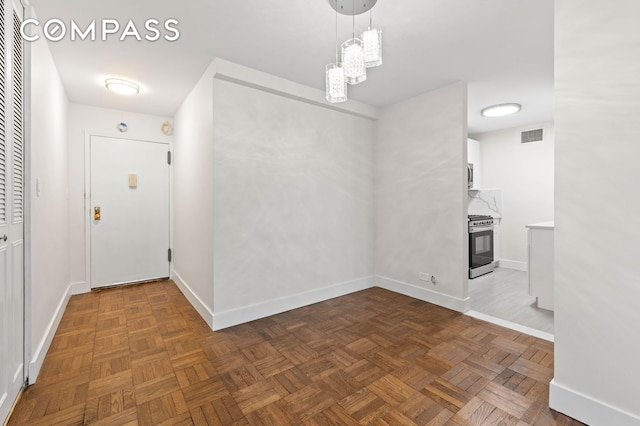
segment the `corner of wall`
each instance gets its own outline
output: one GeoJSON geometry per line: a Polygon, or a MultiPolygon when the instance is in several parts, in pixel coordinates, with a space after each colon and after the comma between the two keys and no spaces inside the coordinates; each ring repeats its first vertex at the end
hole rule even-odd
{"type": "Polygon", "coordinates": [[[470,312],[471,306],[471,300],[469,297],[462,299],[446,294],[423,288],[407,283],[380,276],[375,276],[375,285],[381,288],[411,297],[420,300],[450,309],[462,313],[470,312]]]}
{"type": "Polygon", "coordinates": [[[174,117],[174,158],[172,174],[173,192],[173,277],[180,288],[208,324],[212,326],[213,292],[213,257],[212,210],[213,196],[211,188],[212,182],[212,174],[210,164],[212,160],[213,119],[213,81],[217,62],[213,60],[183,102],[174,117]]]}
{"type": "Polygon", "coordinates": [[[337,284],[327,287],[308,291],[284,297],[267,300],[263,302],[214,314],[212,320],[212,330],[219,330],[291,310],[299,308],[373,287],[375,281],[374,277],[366,277],[359,279],[337,284]]]}
{"type": "Polygon", "coordinates": [[[171,272],[171,277],[183,294],[200,315],[210,328],[214,328],[214,315],[211,308],[203,301],[183,279],[178,272],[177,273],[173,268],[171,272]]]}

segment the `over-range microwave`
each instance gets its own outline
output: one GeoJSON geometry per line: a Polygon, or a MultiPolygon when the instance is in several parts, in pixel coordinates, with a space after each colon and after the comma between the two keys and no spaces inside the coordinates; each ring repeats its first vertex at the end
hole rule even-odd
{"type": "Polygon", "coordinates": [[[468,163],[467,167],[468,185],[468,189],[472,189],[473,187],[474,176],[473,165],[472,163],[468,163]]]}

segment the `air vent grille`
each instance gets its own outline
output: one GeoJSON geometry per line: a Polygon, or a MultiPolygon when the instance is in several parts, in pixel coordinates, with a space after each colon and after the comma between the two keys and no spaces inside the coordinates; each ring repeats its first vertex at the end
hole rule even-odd
{"type": "Polygon", "coordinates": [[[543,129],[537,129],[535,130],[525,131],[521,133],[521,143],[526,143],[542,141],[543,139],[543,129]]]}

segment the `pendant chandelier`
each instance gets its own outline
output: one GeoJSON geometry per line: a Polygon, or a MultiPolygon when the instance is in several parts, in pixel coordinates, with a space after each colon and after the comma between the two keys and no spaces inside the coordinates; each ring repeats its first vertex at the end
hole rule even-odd
{"type": "Polygon", "coordinates": [[[336,62],[326,66],[326,99],[332,103],[347,101],[347,84],[358,84],[366,80],[367,76],[366,69],[382,65],[382,54],[381,31],[372,27],[372,15],[371,10],[378,0],[328,0],[331,6],[336,12],[336,62]],[[341,55],[338,59],[338,40],[337,17],[338,13],[352,16],[352,37],[341,44],[341,55]],[[355,16],[366,12],[370,12],[368,29],[363,32],[360,37],[356,38],[355,33],[355,16]]]}

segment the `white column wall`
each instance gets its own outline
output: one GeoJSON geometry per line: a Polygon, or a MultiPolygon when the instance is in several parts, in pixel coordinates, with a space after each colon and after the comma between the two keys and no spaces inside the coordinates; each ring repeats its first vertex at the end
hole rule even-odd
{"type": "Polygon", "coordinates": [[[551,385],[550,406],[590,425],[640,425],[640,341],[637,334],[640,321],[640,228],[637,223],[640,209],[637,176],[640,148],[638,129],[640,125],[640,32],[638,28],[640,1],[622,0],[606,3],[596,0],[563,0],[555,3],[556,19],[555,119],[556,133],[555,258],[555,376],[551,385]]]}
{"type": "Polygon", "coordinates": [[[375,156],[375,272],[382,277],[377,283],[381,286],[461,311],[469,310],[467,289],[468,249],[467,224],[467,128],[467,84],[458,82],[385,108],[377,125],[375,156]],[[417,275],[421,272],[435,277],[436,284],[419,280],[417,275]]]}

